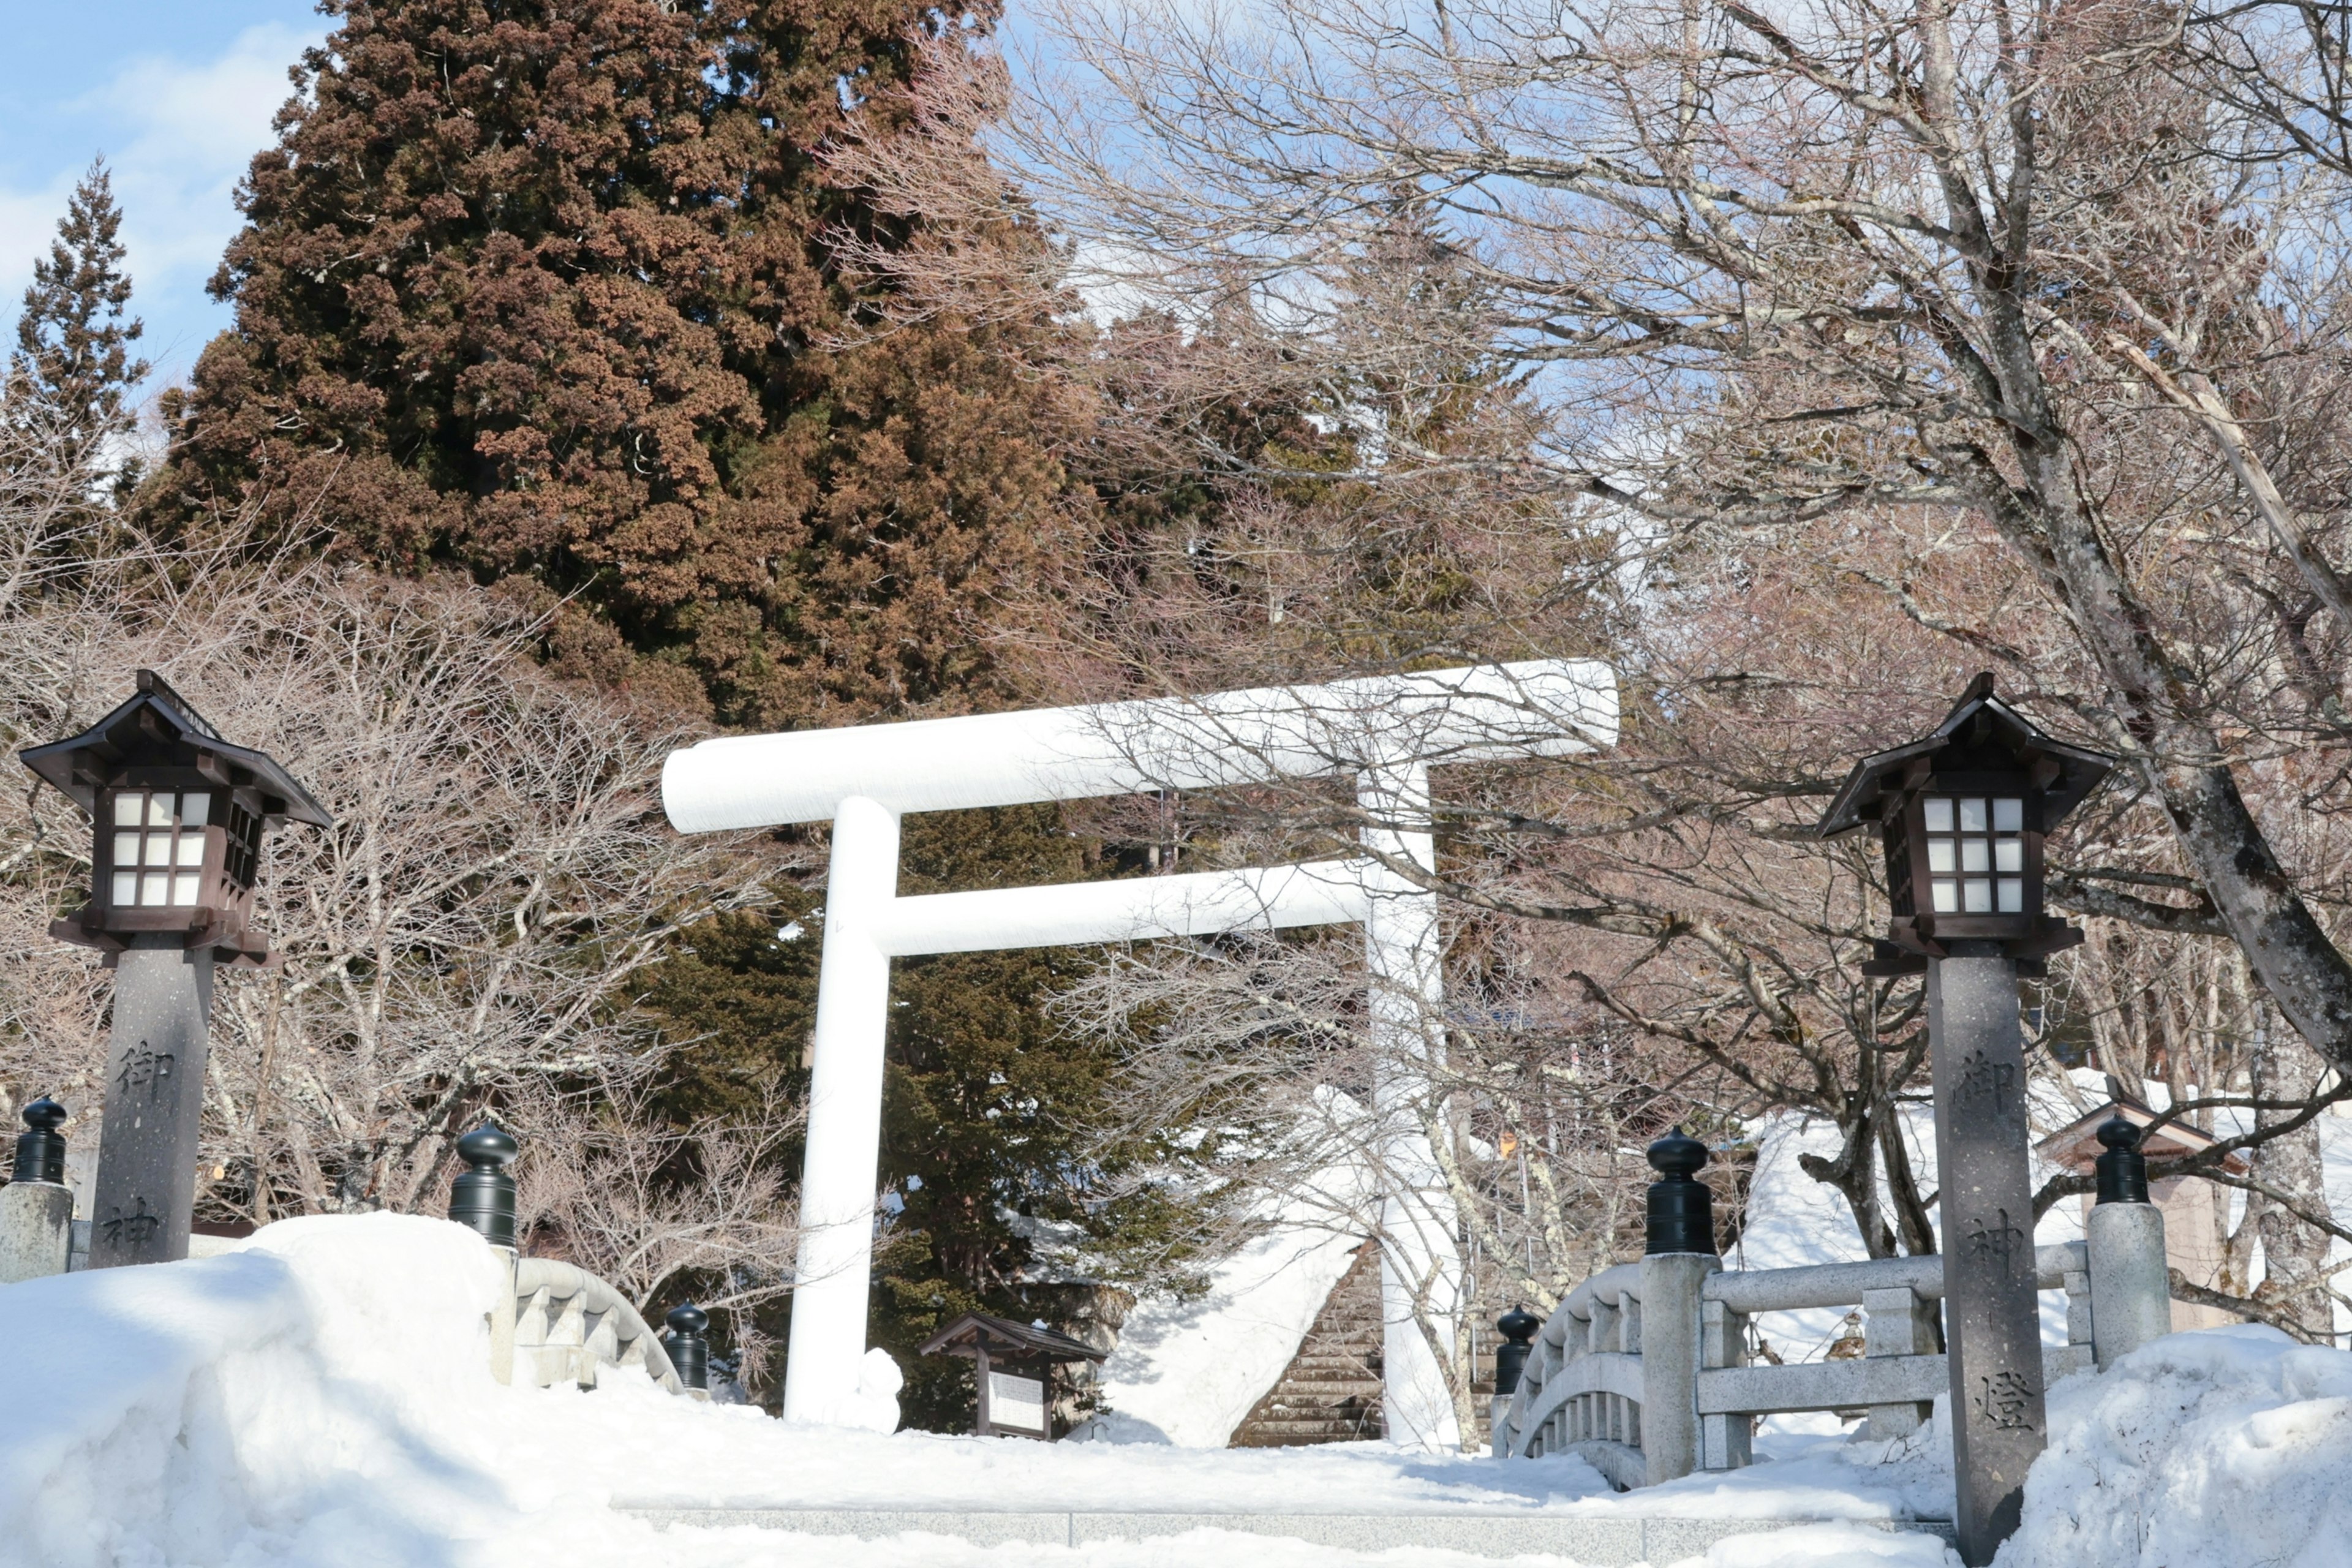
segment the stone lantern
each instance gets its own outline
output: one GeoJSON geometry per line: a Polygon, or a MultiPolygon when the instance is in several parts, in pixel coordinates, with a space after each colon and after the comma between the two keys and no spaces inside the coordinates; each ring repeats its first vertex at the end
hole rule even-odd
{"type": "Polygon", "coordinates": [[[49,928],[61,940],[99,949],[117,973],[100,1153],[91,1218],[91,1268],[184,1258],[193,1205],[214,967],[220,963],[250,967],[274,961],[251,916],[266,832],[281,819],[331,826],[331,816],[274,758],[228,742],[156,673],[141,669],[134,696],[79,735],[19,752],[26,765],[90,814],[92,880],[83,910],[49,928]]]}
{"type": "Polygon", "coordinates": [[[26,765],[91,815],[92,882],[85,909],[50,927],[59,939],[117,954],[134,944],[209,952],[216,961],[254,966],[268,962],[268,942],[250,921],[266,831],[283,819],[330,827],[332,818],[272,757],[227,742],[154,671],[140,670],[135,695],[81,734],[20,752],[26,765]]]}
{"type": "Polygon", "coordinates": [[[2043,912],[2043,839],[2115,767],[2114,758],[2053,739],[1999,700],[1990,674],[1979,674],[1940,725],[1920,739],[1862,759],[1841,786],[1817,828],[1826,837],[1876,825],[1885,858],[1891,918],[1864,973],[1925,973],[1934,1091],[1956,1487],[1956,1535],[1964,1563],[1988,1564],[2019,1522],[2026,1469],[2046,1444],[2045,1393],[2041,1352],[2026,1076],[2018,985],[2021,973],[2042,973],[2046,955],[2080,941],[2079,931],[2043,912]]]}

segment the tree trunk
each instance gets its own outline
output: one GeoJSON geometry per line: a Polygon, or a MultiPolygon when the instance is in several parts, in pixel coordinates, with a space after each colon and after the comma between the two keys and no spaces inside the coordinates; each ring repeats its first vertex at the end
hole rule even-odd
{"type": "MultiPolygon", "coordinates": [[[[2333,1306],[2325,1283],[2329,1238],[2274,1204],[2265,1204],[2255,1220],[2267,1275],[2255,1298],[2267,1303],[2272,1320],[2291,1334],[2308,1342],[2327,1343],[2333,1336],[2333,1306]]],[[[2256,1179],[2287,1195],[2299,1206],[2323,1214],[2326,1210],[2318,1123],[2315,1121],[2295,1131],[2255,1146],[2250,1160],[2256,1179]]],[[[2270,1027],[2266,1019],[2257,1034],[2253,1079],[2256,1098],[2282,1100],[2305,1098],[2315,1091],[2325,1069],[2317,1056],[2287,1030],[2270,1027]]],[[[2290,1119],[2290,1111],[2258,1111],[2257,1121],[2266,1126],[2290,1119]]]]}

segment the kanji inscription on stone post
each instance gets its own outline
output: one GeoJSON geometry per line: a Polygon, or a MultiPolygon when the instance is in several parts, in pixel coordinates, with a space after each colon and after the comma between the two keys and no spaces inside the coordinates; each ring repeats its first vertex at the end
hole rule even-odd
{"type": "Polygon", "coordinates": [[[92,1205],[89,1263],[92,1268],[179,1259],[186,1256],[195,1182],[214,961],[210,951],[185,951],[176,938],[140,938],[119,956],[100,1157],[92,1205]]]}
{"type": "Polygon", "coordinates": [[[1989,1536],[1979,1556],[1964,1542],[1963,1559],[1981,1562],[2017,1525],[2026,1469],[2044,1447],[2044,1387],[2031,1215],[2032,1200],[2016,962],[1998,952],[1981,956],[1956,954],[1931,961],[1927,980],[1942,1225],[1947,1254],[1945,1304],[1952,1401],[1958,1521],[1976,1521],[1989,1536]]]}

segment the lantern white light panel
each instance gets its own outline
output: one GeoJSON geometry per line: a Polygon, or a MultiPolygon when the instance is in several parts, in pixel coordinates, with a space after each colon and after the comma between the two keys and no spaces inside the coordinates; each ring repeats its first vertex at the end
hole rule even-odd
{"type": "Polygon", "coordinates": [[[210,793],[198,791],[183,793],[124,790],[114,795],[110,900],[115,908],[195,907],[201,900],[210,793]]]}
{"type": "Polygon", "coordinates": [[[1931,885],[1931,908],[1938,914],[2012,914],[2023,912],[2024,847],[2021,796],[1928,796],[1922,801],[1931,885]]]}

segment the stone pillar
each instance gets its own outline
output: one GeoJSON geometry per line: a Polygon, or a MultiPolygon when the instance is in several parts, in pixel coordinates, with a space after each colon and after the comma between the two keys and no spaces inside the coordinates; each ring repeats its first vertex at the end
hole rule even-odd
{"type": "Polygon", "coordinates": [[[0,1191],[0,1284],[8,1284],[67,1272],[69,1261],[72,1222],[72,1194],[63,1184],[32,1181],[15,1181],[0,1191]]]}
{"type": "Polygon", "coordinates": [[[2095,1207],[2087,1222],[2092,1330],[2095,1363],[2102,1369],[2143,1344],[2171,1331],[2169,1288],[2163,1215],[2153,1204],[2111,1204],[2095,1207]]]}
{"type": "Polygon", "coordinates": [[[1720,1258],[1712,1253],[1649,1254],[1642,1259],[1642,1442],[1647,1485],[1680,1479],[1700,1467],[1702,1453],[1696,1400],[1697,1377],[1702,1359],[1702,1289],[1706,1277],[1720,1268],[1720,1258]]]}
{"type": "Polygon", "coordinates": [[[1954,942],[1952,956],[1931,960],[1927,980],[1943,1244],[1947,1255],[1945,1305],[1956,1477],[1956,1524],[1960,1557],[1973,1568],[1991,1562],[2000,1543],[2018,1528],[2026,1470],[2044,1447],[2046,1429],[2034,1251],[2025,1079],[2015,963],[1990,942],[1954,942]]]}
{"type": "Polygon", "coordinates": [[[185,951],[175,934],[140,935],[118,957],[99,1166],[92,1203],[89,1268],[177,1260],[186,1258],[197,1169],[214,963],[210,950],[185,951]]]}
{"type": "Polygon", "coordinates": [[[1647,1485],[1685,1477],[1699,1467],[1704,1458],[1696,1401],[1698,1373],[1703,1361],[1704,1283],[1718,1268],[1709,1190],[1695,1177],[1708,1158],[1704,1145],[1677,1128],[1648,1147],[1645,1158],[1661,1177],[1648,1187],[1639,1325],[1643,1387],[1641,1436],[1647,1485]]]}
{"type": "Polygon", "coordinates": [[[511,1384],[515,1360],[519,1308],[516,1291],[516,1252],[512,1247],[494,1246],[491,1249],[499,1263],[499,1279],[488,1318],[490,1369],[495,1381],[503,1385],[511,1384]]]}
{"type": "MultiPolygon", "coordinates": [[[[1449,1377],[1431,1342],[1451,1345],[1454,1340],[1464,1278],[1454,1200],[1422,1121],[1433,1112],[1432,1071],[1444,1057],[1443,946],[1436,897],[1390,886],[1372,893],[1362,922],[1368,973],[1367,1012],[1372,1048],[1373,1100],[1380,1137],[1383,1332],[1382,1412],[1387,1439],[1435,1451],[1457,1451],[1464,1437],[1449,1377]]],[[[1360,802],[1375,821],[1361,833],[1368,850],[1434,868],[1427,767],[1415,763],[1370,768],[1357,780],[1360,802]]]]}
{"type": "Polygon", "coordinates": [[[58,1130],[68,1117],[64,1107],[44,1097],[26,1106],[20,1113],[27,1130],[16,1138],[10,1184],[0,1190],[0,1285],[68,1272],[71,1254],[73,1196],[64,1183],[66,1141],[58,1130]]]}

